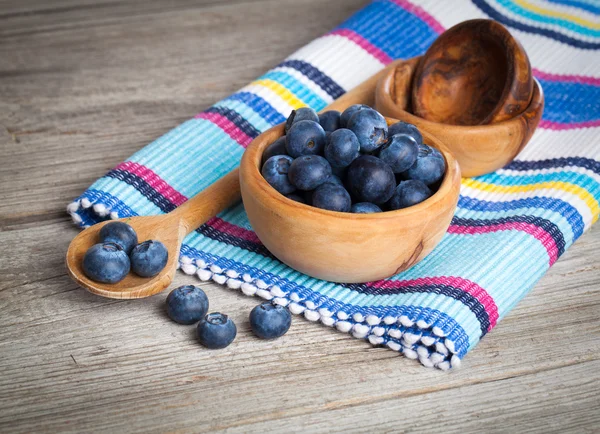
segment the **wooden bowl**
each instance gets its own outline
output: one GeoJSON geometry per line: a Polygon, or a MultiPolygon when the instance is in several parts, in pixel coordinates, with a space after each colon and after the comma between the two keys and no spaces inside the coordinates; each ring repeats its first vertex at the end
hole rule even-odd
{"type": "Polygon", "coordinates": [[[521,113],[529,106],[534,90],[532,72],[528,57],[524,49],[503,25],[493,20],[476,19],[462,22],[444,32],[431,46],[423,56],[416,70],[412,90],[412,112],[419,117],[435,122],[456,125],[478,125],[495,123],[510,119],[521,113]]]}
{"type": "Polygon", "coordinates": [[[534,90],[531,102],[524,112],[511,119],[493,124],[471,126],[451,125],[430,121],[412,114],[407,111],[411,104],[411,84],[420,58],[418,57],[406,61],[387,71],[380,79],[377,86],[375,98],[376,109],[384,115],[416,125],[422,132],[427,132],[441,140],[454,156],[459,163],[463,177],[473,177],[492,172],[508,164],[527,144],[540,121],[544,106],[544,96],[540,84],[534,79],[534,90]]]}
{"type": "MultiPolygon", "coordinates": [[[[426,143],[440,150],[446,161],[447,170],[439,190],[427,200],[410,208],[373,214],[355,214],[329,211],[302,204],[289,199],[279,193],[266,182],[259,171],[263,150],[283,134],[284,128],[280,125],[269,130],[257,137],[244,153],[240,167],[240,180],[243,203],[252,227],[263,244],[280,260],[296,270],[314,277],[335,282],[352,283],[372,281],[389,277],[407,269],[421,260],[439,243],[449,226],[457,204],[460,187],[460,169],[453,156],[440,141],[427,132],[422,133],[426,143]]],[[[387,118],[388,124],[398,122],[387,118]]]]}

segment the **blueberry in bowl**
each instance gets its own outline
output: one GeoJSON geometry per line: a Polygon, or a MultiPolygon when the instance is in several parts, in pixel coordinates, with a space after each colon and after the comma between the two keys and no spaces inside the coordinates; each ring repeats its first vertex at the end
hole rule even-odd
{"type": "MultiPolygon", "coordinates": [[[[441,239],[448,228],[457,204],[460,187],[460,171],[455,159],[438,139],[425,131],[420,131],[423,143],[429,147],[421,150],[410,127],[390,128],[399,121],[382,117],[386,125],[381,124],[379,114],[366,106],[356,109],[347,121],[365,139],[357,157],[352,159],[348,167],[335,167],[335,158],[328,161],[325,148],[309,156],[319,161],[321,157],[329,164],[330,172],[320,164],[317,175],[309,171],[304,173],[311,183],[302,184],[294,177],[298,196],[304,198],[304,203],[291,199],[280,193],[261,175],[261,160],[264,150],[284,134],[284,125],[276,126],[257,137],[244,153],[240,167],[240,182],[242,198],[251,226],[267,249],[277,258],[294,269],[311,276],[329,281],[351,283],[372,281],[389,277],[409,268],[425,257],[441,239]],[[398,195],[398,204],[392,201],[397,192],[398,186],[408,179],[408,172],[424,179],[418,179],[432,194],[398,195]],[[431,179],[425,179],[421,171],[424,163],[435,169],[443,167],[442,178],[423,170],[431,179]],[[419,165],[415,156],[415,144],[425,160],[419,165]],[[389,137],[389,130],[396,133],[389,137]],[[412,205],[402,207],[411,201],[412,205]]],[[[330,133],[329,139],[341,128],[351,129],[344,122],[344,112],[338,107],[330,107],[342,111],[339,128],[330,133]]],[[[287,133],[286,140],[294,128],[306,121],[299,121],[287,133]]],[[[294,163],[302,155],[294,156],[287,150],[294,163]]]]}

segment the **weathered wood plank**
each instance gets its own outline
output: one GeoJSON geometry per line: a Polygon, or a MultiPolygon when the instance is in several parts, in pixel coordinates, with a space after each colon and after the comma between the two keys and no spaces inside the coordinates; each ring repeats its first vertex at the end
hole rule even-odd
{"type": "MultiPolygon", "coordinates": [[[[465,368],[448,374],[426,369],[389,351],[296,317],[289,334],[274,342],[258,341],[249,330],[247,315],[257,301],[212,283],[202,284],[211,301],[211,309],[229,313],[238,324],[239,336],[229,349],[213,352],[205,350],[194,341],[193,328],[170,323],[163,312],[165,293],[145,300],[122,301],[102,299],[80,290],[67,278],[63,268],[64,252],[75,231],[63,212],[65,204],[116,163],[199,110],[247,83],[298,47],[337,24],[367,1],[319,0],[249,1],[83,1],[67,0],[0,1],[0,239],[3,253],[0,263],[0,432],[62,431],[67,432],[105,431],[116,432],[212,431],[220,429],[232,432],[431,431],[590,431],[599,426],[600,277],[600,231],[595,227],[564,255],[536,287],[464,361],[465,368]]],[[[175,285],[199,282],[179,273],[175,285]]]]}

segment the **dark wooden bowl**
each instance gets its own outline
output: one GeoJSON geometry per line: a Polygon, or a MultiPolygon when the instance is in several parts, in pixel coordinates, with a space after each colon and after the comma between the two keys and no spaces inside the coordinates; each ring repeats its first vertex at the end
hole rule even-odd
{"type": "Polygon", "coordinates": [[[529,106],[534,91],[533,78],[528,57],[524,49],[505,27],[493,20],[477,19],[463,22],[447,30],[434,42],[424,55],[415,72],[415,78],[412,88],[412,112],[419,117],[434,122],[456,125],[479,125],[495,123],[510,119],[521,113],[529,106]]]}
{"type": "Polygon", "coordinates": [[[538,125],[542,115],[544,106],[544,95],[539,83],[535,80],[532,100],[523,113],[505,121],[487,125],[465,126],[440,123],[424,119],[409,112],[412,80],[419,61],[418,57],[398,64],[394,67],[387,70],[378,82],[375,98],[377,110],[384,115],[416,125],[421,130],[432,134],[446,145],[459,163],[463,177],[472,177],[492,172],[508,164],[520,152],[530,139],[538,125]]]}

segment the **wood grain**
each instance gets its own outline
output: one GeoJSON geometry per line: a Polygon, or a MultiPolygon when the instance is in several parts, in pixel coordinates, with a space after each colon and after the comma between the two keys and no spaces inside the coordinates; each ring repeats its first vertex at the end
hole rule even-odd
{"type": "MultiPolygon", "coordinates": [[[[143,300],[110,300],[81,291],[67,276],[62,262],[69,242],[77,233],[63,207],[99,176],[154,138],[255,78],[296,49],[331,28],[367,2],[363,0],[203,1],[98,1],[88,0],[26,1],[0,0],[0,243],[0,432],[214,432],[220,430],[231,432],[402,432],[595,432],[600,424],[599,398],[600,300],[600,231],[595,227],[566,252],[534,289],[464,360],[463,369],[448,373],[432,371],[390,352],[296,317],[288,334],[278,341],[262,342],[252,336],[246,316],[258,301],[212,283],[201,284],[211,301],[210,310],[228,313],[238,324],[238,337],[228,350],[213,352],[203,350],[193,339],[193,328],[170,323],[162,312],[166,292],[143,300]]],[[[197,278],[177,273],[174,284],[198,283],[197,278]]]]}
{"type": "Polygon", "coordinates": [[[533,76],[527,54],[520,44],[501,23],[487,19],[474,19],[457,24],[445,32],[433,43],[422,57],[416,70],[412,88],[412,111],[415,115],[433,122],[455,125],[482,125],[505,121],[513,118],[523,112],[530,104],[534,89],[533,76]]]}

